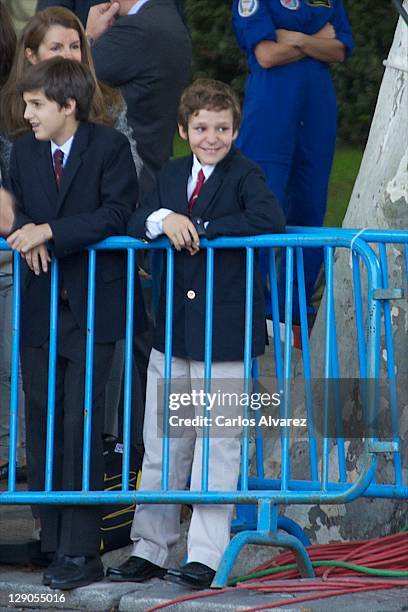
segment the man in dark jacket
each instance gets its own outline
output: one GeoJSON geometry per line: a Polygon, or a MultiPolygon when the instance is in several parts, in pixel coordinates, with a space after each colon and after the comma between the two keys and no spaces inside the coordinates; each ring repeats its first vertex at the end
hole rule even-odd
{"type": "MultiPolygon", "coordinates": [[[[85,26],[90,8],[95,5],[100,4],[99,0],[38,0],[37,5],[37,12],[51,6],[62,6],[67,8],[76,14],[85,26]]],[[[184,22],[184,17],[183,0],[173,0],[183,20],[184,22]]]]}
{"type": "Polygon", "coordinates": [[[191,39],[173,0],[120,0],[119,2],[101,4],[91,9],[87,24],[87,33],[92,42],[92,50],[98,78],[120,88],[128,107],[128,120],[133,130],[144,165],[140,179],[141,195],[152,189],[158,171],[171,155],[174,132],[176,127],[177,109],[181,92],[190,79],[191,59],[191,39]]]}

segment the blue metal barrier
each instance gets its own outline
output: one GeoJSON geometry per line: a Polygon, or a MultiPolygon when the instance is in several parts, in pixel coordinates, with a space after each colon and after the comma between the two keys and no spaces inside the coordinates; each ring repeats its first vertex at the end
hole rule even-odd
{"type": "MultiPolygon", "coordinates": [[[[394,479],[394,483],[376,482],[376,475],[361,496],[374,498],[408,499],[408,486],[403,474],[402,441],[399,432],[399,406],[395,371],[396,367],[391,311],[391,300],[408,299],[408,231],[396,230],[351,230],[341,230],[342,235],[350,238],[352,242],[357,238],[369,244],[376,253],[381,273],[381,288],[373,292],[373,297],[381,304],[383,329],[379,328],[379,334],[386,351],[387,381],[379,374],[383,383],[388,385],[391,424],[392,430],[394,479]],[[390,245],[399,246],[401,250],[402,268],[402,287],[389,287],[387,256],[387,249],[390,245]]],[[[311,481],[317,480],[316,440],[314,435],[311,392],[307,381],[311,381],[310,356],[305,304],[302,265],[298,265],[299,299],[301,319],[302,343],[302,360],[304,368],[305,390],[305,402],[310,426],[308,443],[310,475],[311,481]]],[[[256,437],[257,475],[250,480],[250,487],[255,489],[278,490],[280,486],[280,479],[267,479],[264,475],[264,451],[262,437],[256,437]]],[[[353,252],[352,257],[353,282],[355,291],[355,305],[358,330],[364,328],[364,310],[360,274],[357,253],[353,252]]],[[[332,281],[326,278],[328,307],[326,313],[332,323],[331,343],[336,344],[329,349],[333,360],[333,377],[338,377],[337,343],[336,338],[332,281]]],[[[256,518],[250,506],[239,506],[234,529],[256,529],[256,518]]],[[[274,321],[274,337],[279,339],[278,315],[275,258],[271,258],[270,278],[273,297],[274,321]]],[[[346,483],[346,458],[344,438],[337,438],[339,483],[346,483]]],[[[360,374],[361,379],[368,378],[365,357],[366,348],[364,334],[357,333],[360,374]]],[[[328,228],[306,228],[308,233],[318,236],[332,236],[332,230],[328,228]]],[[[311,483],[293,479],[289,482],[292,489],[301,491],[311,483]]],[[[275,345],[277,377],[283,368],[278,341],[275,345]]],[[[288,227],[288,233],[298,236],[305,232],[305,228],[297,227],[288,227]]],[[[330,276],[332,272],[330,263],[326,267],[326,274],[330,276]]],[[[408,334],[406,341],[408,355],[408,334]]],[[[326,334],[326,341],[331,337],[326,334]]],[[[402,354],[400,359],[407,358],[402,354]]],[[[288,341],[286,336],[285,345],[288,341]]]]}
{"type": "MultiPolygon", "coordinates": [[[[387,357],[387,371],[390,412],[395,448],[393,452],[394,474],[394,484],[376,483],[375,478],[364,493],[365,497],[375,497],[408,499],[408,483],[404,484],[403,471],[403,463],[401,453],[401,440],[399,434],[398,396],[396,382],[396,365],[391,310],[391,301],[404,299],[408,301],[408,230],[372,230],[342,229],[342,234],[354,240],[356,236],[362,241],[371,246],[376,254],[381,273],[381,287],[374,293],[374,297],[381,305],[382,315],[381,319],[383,327],[379,334],[383,340],[387,357]],[[387,249],[392,245],[401,249],[401,267],[402,287],[389,287],[389,274],[387,256],[387,249]]],[[[360,302],[356,299],[356,308],[357,318],[362,326],[364,317],[361,301],[361,285],[356,253],[353,253],[353,265],[354,283],[360,302]]],[[[331,231],[329,228],[308,228],[308,232],[320,235],[330,235],[331,231]]],[[[290,227],[287,232],[296,235],[306,228],[290,227]]],[[[360,374],[362,378],[366,377],[364,361],[360,361],[360,374]]],[[[362,345],[359,349],[359,355],[365,354],[362,345]]],[[[407,336],[407,355],[408,353],[408,334],[407,336]]],[[[364,340],[360,336],[359,341],[364,340]]]]}
{"type": "MultiPolygon", "coordinates": [[[[392,335],[388,296],[380,292],[387,290],[383,248],[378,258],[362,236],[347,230],[307,230],[303,229],[293,234],[204,240],[200,244],[207,252],[205,356],[205,392],[211,389],[214,252],[219,249],[246,249],[246,291],[244,369],[244,389],[249,397],[251,389],[252,301],[254,250],[261,247],[286,249],[286,285],[285,338],[282,352],[279,329],[278,297],[275,258],[271,257],[270,267],[276,377],[280,389],[284,390],[280,416],[290,418],[292,413],[291,396],[291,382],[293,355],[291,340],[294,268],[297,272],[305,388],[305,403],[308,427],[310,477],[300,480],[291,478],[290,443],[289,431],[284,428],[280,437],[281,478],[266,480],[263,467],[264,456],[260,429],[256,430],[257,449],[256,454],[257,476],[250,474],[250,431],[248,425],[243,427],[240,489],[236,491],[211,491],[208,487],[208,470],[211,446],[208,426],[204,428],[202,487],[200,491],[177,491],[169,489],[169,461],[171,442],[169,435],[164,435],[162,458],[162,491],[129,491],[132,350],[135,255],[136,250],[165,251],[167,272],[165,352],[165,391],[164,422],[168,433],[171,372],[174,266],[174,252],[167,240],[163,239],[148,243],[126,237],[111,238],[89,248],[87,367],[84,413],[83,478],[82,491],[54,491],[52,486],[53,440],[55,401],[55,376],[58,306],[58,261],[53,259],[51,269],[52,281],[50,315],[50,349],[45,491],[16,491],[15,468],[17,429],[17,389],[20,285],[15,281],[13,329],[13,369],[10,420],[10,472],[7,491],[0,492],[0,504],[56,503],[61,504],[140,503],[211,503],[255,504],[259,507],[256,531],[246,530],[234,536],[218,570],[213,586],[224,586],[237,555],[246,543],[261,543],[291,548],[295,552],[303,576],[313,576],[313,570],[303,545],[296,535],[279,533],[278,505],[299,504],[346,503],[364,495],[391,497],[408,497],[408,488],[404,486],[398,432],[396,395],[392,391],[393,441],[380,441],[372,432],[363,440],[361,470],[355,481],[349,482],[345,464],[344,438],[341,433],[336,436],[338,450],[339,482],[330,479],[330,438],[324,435],[321,452],[316,437],[311,389],[312,374],[303,268],[304,249],[324,247],[326,283],[323,365],[325,381],[340,379],[337,351],[336,320],[334,310],[334,248],[343,248],[353,252],[353,276],[357,317],[355,349],[359,356],[360,378],[375,381],[379,379],[381,310],[384,311],[386,334],[391,347],[392,335]],[[107,250],[127,250],[127,309],[124,388],[123,467],[122,489],[113,491],[89,491],[89,463],[91,439],[93,338],[95,295],[95,271],[98,251],[107,250]],[[392,486],[375,482],[378,453],[394,452],[396,484],[392,486]],[[364,264],[367,276],[367,294],[365,300],[362,295],[359,267],[360,260],[364,264]]],[[[367,408],[375,411],[376,401],[375,385],[369,385],[365,400],[367,408]]],[[[408,242],[408,235],[383,237],[383,242],[408,242]]],[[[20,257],[14,254],[15,279],[20,279],[20,257]]],[[[0,251],[7,248],[6,243],[0,239],[0,251]]],[[[244,416],[250,414],[247,403],[244,416]]]]}

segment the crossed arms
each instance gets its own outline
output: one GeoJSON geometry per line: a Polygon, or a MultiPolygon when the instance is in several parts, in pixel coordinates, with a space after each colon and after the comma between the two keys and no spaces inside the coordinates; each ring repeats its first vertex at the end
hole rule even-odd
{"type": "Polygon", "coordinates": [[[313,35],[309,35],[299,32],[282,29],[276,29],[277,38],[276,42],[269,40],[264,40],[257,44],[255,48],[255,55],[258,62],[262,68],[271,68],[277,66],[295,62],[307,56],[325,62],[342,62],[345,58],[345,48],[343,43],[336,39],[335,31],[332,24],[328,23],[319,31],[313,35]]]}

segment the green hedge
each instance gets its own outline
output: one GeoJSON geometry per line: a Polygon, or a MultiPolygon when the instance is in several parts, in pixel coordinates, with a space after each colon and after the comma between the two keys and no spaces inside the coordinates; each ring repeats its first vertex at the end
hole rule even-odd
{"type": "MultiPolygon", "coordinates": [[[[363,145],[367,137],[384,69],[382,62],[388,54],[396,24],[397,16],[389,0],[343,0],[352,25],[356,46],[352,57],[346,64],[334,67],[333,72],[339,103],[339,140],[354,145],[363,145]]],[[[231,27],[231,2],[227,0],[184,0],[185,12],[192,36],[194,52],[194,77],[205,76],[216,78],[231,83],[242,96],[246,72],[246,62],[236,44],[231,27]]]]}

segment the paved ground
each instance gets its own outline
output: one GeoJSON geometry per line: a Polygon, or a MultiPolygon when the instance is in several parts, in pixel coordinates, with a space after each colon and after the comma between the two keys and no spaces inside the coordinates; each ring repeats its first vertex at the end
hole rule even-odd
{"type": "MultiPolygon", "coordinates": [[[[0,612],[11,609],[20,610],[46,610],[62,609],[66,611],[72,610],[145,612],[151,607],[191,593],[186,588],[165,581],[156,579],[140,585],[129,583],[115,584],[105,581],[69,592],[53,591],[41,583],[42,571],[29,566],[16,566],[0,565],[0,612]]],[[[385,592],[362,593],[277,608],[284,610],[331,612],[343,612],[348,609],[354,612],[408,612],[408,589],[395,589],[385,592]]],[[[215,589],[213,597],[171,605],[170,612],[196,610],[212,612],[245,610],[255,607],[294,598],[293,594],[256,594],[249,591],[233,589],[227,593],[219,594],[215,589]]],[[[2,545],[26,542],[32,537],[33,523],[27,506],[0,506],[0,559],[2,545]]],[[[236,574],[244,573],[262,561],[271,557],[273,553],[272,549],[251,546],[246,548],[237,561],[236,574]]],[[[103,556],[105,566],[118,564],[128,557],[129,549],[123,549],[103,556]]],[[[175,556],[181,559],[184,553],[183,543],[175,556]]]]}
{"type": "MultiPolygon", "coordinates": [[[[180,586],[162,580],[154,579],[145,584],[140,585],[125,583],[117,585],[105,581],[68,592],[54,591],[41,585],[41,573],[29,571],[19,571],[5,567],[1,570],[0,587],[0,610],[25,609],[37,610],[41,609],[86,610],[111,611],[115,610],[132,612],[147,611],[152,607],[179,597],[186,596],[190,592],[180,586]],[[28,602],[42,599],[44,603],[33,604],[28,602]]],[[[408,609],[408,589],[394,589],[389,591],[348,595],[319,601],[287,606],[278,609],[303,611],[312,610],[323,612],[343,612],[348,609],[354,612],[401,612],[408,609]]],[[[236,589],[218,595],[214,590],[214,595],[209,598],[192,600],[172,605],[168,610],[198,610],[211,612],[247,610],[256,607],[286,600],[295,596],[282,593],[277,595],[262,595],[236,589]]]]}

